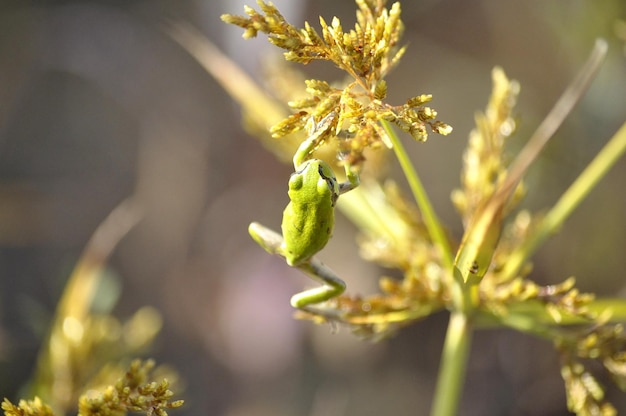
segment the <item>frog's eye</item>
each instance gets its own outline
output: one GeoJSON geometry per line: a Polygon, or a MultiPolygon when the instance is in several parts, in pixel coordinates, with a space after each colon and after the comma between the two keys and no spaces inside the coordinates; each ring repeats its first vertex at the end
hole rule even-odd
{"type": "Polygon", "coordinates": [[[291,174],[289,181],[289,189],[296,190],[301,189],[303,185],[303,175],[299,172],[295,172],[291,174]]]}

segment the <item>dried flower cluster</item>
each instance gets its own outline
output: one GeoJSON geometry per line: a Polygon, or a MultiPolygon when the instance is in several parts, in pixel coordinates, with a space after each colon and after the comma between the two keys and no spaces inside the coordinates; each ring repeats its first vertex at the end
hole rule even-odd
{"type": "Polygon", "coordinates": [[[5,398],[2,404],[2,409],[6,416],[54,416],[53,410],[38,397],[33,398],[35,399],[29,401],[25,400],[20,400],[19,405],[15,405],[5,398]]]}
{"type": "MultiPolygon", "coordinates": [[[[139,219],[137,204],[131,200],[126,200],[113,210],[94,233],[67,283],[47,340],[40,352],[35,373],[29,390],[36,398],[30,401],[22,400],[15,406],[6,398],[1,406],[6,416],[42,416],[63,415],[75,409],[78,401],[79,416],[121,416],[131,412],[141,411],[149,415],[166,415],[166,409],[182,406],[182,401],[170,401],[172,395],[167,378],[158,383],[149,381],[153,374],[154,362],[135,360],[127,370],[124,364],[114,364],[127,361],[127,357],[139,355],[151,344],[161,327],[162,321],[159,313],[151,307],[141,308],[129,319],[122,323],[104,308],[95,313],[92,303],[99,284],[98,301],[107,301],[109,308],[115,304],[115,296],[101,288],[111,283],[104,272],[106,259],[118,242],[139,219]],[[86,392],[87,386],[96,386],[86,392]]],[[[170,380],[177,377],[177,373],[169,371],[170,380]]]]}
{"type": "Polygon", "coordinates": [[[154,367],[154,362],[150,360],[144,362],[136,360],[131,365],[125,376],[119,379],[114,385],[108,386],[101,391],[89,391],[79,399],[79,416],[116,415],[124,415],[130,412],[144,412],[148,416],[167,416],[167,409],[181,407],[183,400],[170,401],[174,394],[169,388],[169,383],[167,379],[157,382],[149,381],[151,372],[154,367]]]}
{"type": "Polygon", "coordinates": [[[318,121],[334,112],[338,117],[333,117],[333,123],[319,139],[320,146],[336,137],[339,132],[346,132],[338,144],[341,159],[354,166],[358,166],[363,160],[363,150],[369,147],[378,147],[383,143],[390,147],[390,142],[385,131],[380,127],[379,120],[389,120],[421,142],[427,139],[427,126],[437,133],[447,136],[453,129],[448,125],[436,120],[437,113],[433,108],[423,106],[431,100],[432,95],[421,95],[411,98],[403,105],[395,106],[382,102],[386,96],[387,88],[384,78],[397,63],[406,49],[398,45],[404,27],[400,19],[400,4],[395,2],[388,11],[382,1],[358,0],[357,22],[352,30],[346,33],[336,16],[329,25],[320,17],[321,35],[307,22],[302,30],[288,23],[272,4],[258,1],[261,13],[249,7],[245,9],[247,16],[222,15],[222,20],[245,29],[244,38],[256,36],[258,32],[267,34],[270,42],[283,49],[287,60],[306,64],[313,60],[331,61],[355,80],[343,88],[332,87],[327,81],[312,80],[306,81],[307,98],[290,102],[289,106],[298,111],[273,127],[272,133],[276,138],[304,129],[311,118],[318,121]]]}
{"type": "MultiPolygon", "coordinates": [[[[132,412],[141,412],[149,416],[167,416],[167,409],[181,407],[183,400],[171,400],[173,393],[169,389],[169,383],[167,379],[157,382],[150,381],[151,373],[154,368],[154,361],[146,361],[134,360],[125,375],[112,385],[107,386],[100,390],[90,390],[80,397],[78,407],[78,416],[100,416],[104,415],[117,416],[122,416],[132,412]]],[[[22,400],[16,405],[5,399],[2,406],[5,416],[55,416],[51,407],[42,402],[37,396],[33,401],[22,400]]]]}

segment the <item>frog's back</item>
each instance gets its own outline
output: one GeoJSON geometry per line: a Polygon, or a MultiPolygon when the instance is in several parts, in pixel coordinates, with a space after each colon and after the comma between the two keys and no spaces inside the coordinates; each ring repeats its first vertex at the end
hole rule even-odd
{"type": "Polygon", "coordinates": [[[334,213],[330,196],[326,201],[322,200],[318,200],[308,203],[301,201],[297,204],[293,202],[288,204],[283,215],[282,230],[284,240],[285,240],[283,248],[285,257],[288,264],[292,266],[296,266],[304,262],[324,248],[332,234],[334,223],[334,213]],[[328,209],[319,209],[321,204],[327,206],[328,209]]]}

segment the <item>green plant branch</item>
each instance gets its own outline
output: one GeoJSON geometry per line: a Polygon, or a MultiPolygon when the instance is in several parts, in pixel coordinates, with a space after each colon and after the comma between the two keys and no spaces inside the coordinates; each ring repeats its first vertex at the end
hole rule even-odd
{"type": "Polygon", "coordinates": [[[389,122],[381,120],[382,125],[390,140],[393,145],[394,152],[398,160],[409,185],[416,202],[423,216],[424,223],[433,241],[441,252],[444,265],[448,270],[452,270],[453,263],[453,259],[450,246],[445,232],[432,206],[423,186],[401,141],[391,126],[389,122]]]}
{"type": "MultiPolygon", "coordinates": [[[[562,314],[559,323],[555,322],[554,316],[547,312],[544,303],[525,301],[508,306],[506,314],[494,314],[484,311],[477,311],[473,318],[473,324],[476,329],[492,329],[505,327],[510,327],[523,332],[546,338],[550,338],[548,327],[565,327],[573,325],[579,325],[590,324],[589,320],[576,315],[562,314]]],[[[600,315],[610,311],[610,316],[603,318],[603,322],[610,323],[626,322],[626,302],[622,299],[603,299],[595,299],[585,306],[589,313],[593,315],[600,315]]]]}
{"type": "Polygon", "coordinates": [[[433,404],[431,411],[431,416],[452,416],[457,415],[464,384],[467,361],[471,344],[472,332],[472,327],[468,316],[461,312],[453,312],[450,317],[441,359],[441,366],[439,372],[433,404]]]}
{"type": "Polygon", "coordinates": [[[607,322],[626,322],[626,301],[622,298],[604,298],[600,299],[597,299],[591,302],[587,307],[592,313],[600,314],[609,310],[611,314],[607,322]]]}
{"type": "MultiPolygon", "coordinates": [[[[491,314],[479,313],[475,314],[474,324],[477,329],[496,329],[506,327],[544,339],[550,340],[554,337],[549,325],[557,326],[552,318],[545,313],[545,308],[539,305],[531,311],[518,311],[496,316],[491,314]]],[[[578,319],[577,323],[581,325],[582,321],[578,319]]]]}
{"type": "Polygon", "coordinates": [[[604,60],[608,47],[607,42],[603,39],[597,39],[590,56],[573,81],[559,98],[549,113],[542,122],[510,166],[506,177],[495,193],[511,195],[528,168],[537,157],[545,145],[553,136],[587,89],[604,60]]]}
{"type": "MultiPolygon", "coordinates": [[[[453,311],[450,318],[445,340],[431,416],[455,416],[457,412],[463,388],[468,357],[471,343],[472,331],[468,315],[461,311],[453,311]]],[[[396,157],[399,162],[422,214],[424,222],[434,243],[440,248],[444,264],[448,270],[452,270],[453,264],[453,259],[450,247],[445,233],[420,180],[400,140],[389,123],[383,120],[381,123],[391,141],[396,157]]],[[[457,283],[451,282],[452,286],[457,283]]]]}
{"type": "Polygon", "coordinates": [[[543,219],[534,233],[516,251],[512,253],[501,274],[511,279],[518,272],[524,263],[550,235],[556,232],[563,223],[580,203],[586,198],[589,193],[595,186],[607,173],[626,151],[626,122],[621,127],[586,168],[565,192],[543,219]]]}

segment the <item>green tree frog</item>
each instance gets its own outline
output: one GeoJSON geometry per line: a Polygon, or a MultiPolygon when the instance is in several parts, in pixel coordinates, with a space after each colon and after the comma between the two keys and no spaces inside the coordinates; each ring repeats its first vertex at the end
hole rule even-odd
{"type": "Polygon", "coordinates": [[[290,176],[288,193],[290,201],[284,211],[281,227],[282,235],[275,232],[256,222],[250,223],[249,232],[253,239],[267,251],[284,257],[288,265],[298,268],[314,279],[320,282],[322,286],[294,295],[291,300],[292,307],[302,308],[326,301],[341,294],[345,289],[345,283],[335,275],[335,273],[313,257],[318,252],[327,244],[332,234],[334,225],[334,208],[339,195],[355,188],[359,183],[359,177],[346,165],[346,172],[349,182],[339,184],[331,166],[319,159],[308,159],[311,153],[319,144],[319,137],[330,128],[335,113],[331,113],[317,125],[314,132],[300,147],[294,157],[295,172],[290,176]]]}
{"type": "Polygon", "coordinates": [[[284,240],[283,253],[288,265],[297,266],[310,258],[324,247],[331,237],[334,225],[334,207],[339,194],[339,187],[334,173],[328,164],[322,160],[312,159],[302,164],[300,170],[292,174],[289,181],[289,188],[288,193],[290,201],[284,211],[281,227],[284,240]]]}

